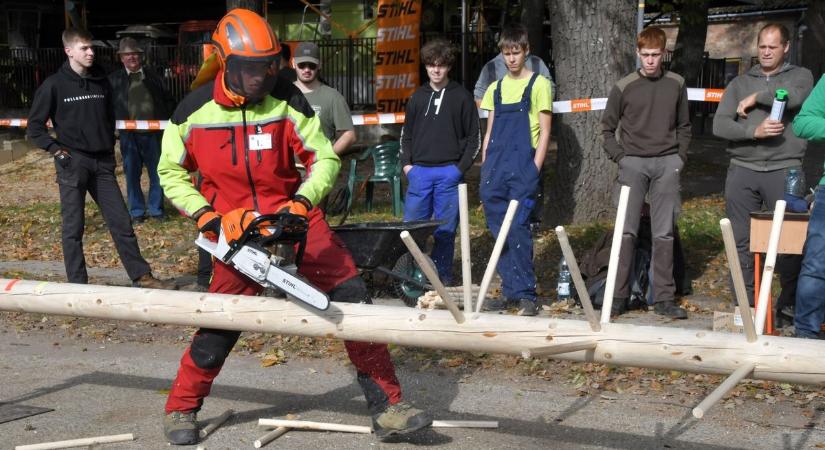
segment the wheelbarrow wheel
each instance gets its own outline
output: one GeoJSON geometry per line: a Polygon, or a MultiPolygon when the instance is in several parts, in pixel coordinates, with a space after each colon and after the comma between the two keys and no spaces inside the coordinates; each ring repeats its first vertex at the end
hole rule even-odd
{"type": "MultiPolygon", "coordinates": [[[[418,298],[424,294],[425,290],[419,286],[409,282],[398,279],[393,279],[392,287],[395,294],[409,307],[416,307],[418,298]]],[[[428,283],[426,276],[422,272],[411,254],[407,252],[397,259],[392,271],[413,279],[423,284],[428,283]]],[[[435,268],[435,264],[428,256],[424,255],[431,267],[435,268]]]]}

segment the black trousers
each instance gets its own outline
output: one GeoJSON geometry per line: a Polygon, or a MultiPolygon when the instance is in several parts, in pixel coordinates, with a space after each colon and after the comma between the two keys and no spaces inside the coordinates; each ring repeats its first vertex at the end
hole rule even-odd
{"type": "Polygon", "coordinates": [[[115,157],[113,151],[99,156],[91,156],[76,152],[72,152],[69,165],[64,169],[55,161],[57,180],[59,186],[62,222],[62,246],[67,278],[70,283],[88,283],[88,277],[83,249],[83,237],[85,226],[85,200],[87,192],[97,204],[113,239],[116,249],[130,279],[135,280],[146,274],[151,272],[150,266],[141,255],[136,236],[132,227],[130,217],[115,177],[115,157]]]}

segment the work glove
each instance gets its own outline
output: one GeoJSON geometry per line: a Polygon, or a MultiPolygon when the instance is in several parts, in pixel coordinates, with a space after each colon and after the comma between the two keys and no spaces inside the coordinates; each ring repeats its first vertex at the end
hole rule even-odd
{"type": "Polygon", "coordinates": [[[284,204],[278,211],[278,213],[287,213],[300,216],[306,218],[308,213],[312,208],[311,202],[306,198],[300,195],[296,195],[293,200],[291,200],[284,204]]]}
{"type": "Polygon", "coordinates": [[[221,223],[221,216],[214,211],[211,207],[207,207],[204,211],[199,214],[196,213],[197,226],[199,231],[208,239],[213,241],[217,241],[219,234],[220,236],[221,223]]]}

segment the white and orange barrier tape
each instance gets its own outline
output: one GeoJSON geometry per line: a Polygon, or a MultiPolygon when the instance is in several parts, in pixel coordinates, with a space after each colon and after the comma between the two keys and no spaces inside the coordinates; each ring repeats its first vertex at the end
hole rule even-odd
{"type": "MultiPolygon", "coordinates": [[[[586,99],[576,99],[553,102],[553,113],[565,113],[604,110],[607,102],[607,98],[590,98],[586,99]]],[[[353,124],[357,126],[392,124],[404,124],[405,113],[381,113],[379,114],[360,114],[352,115],[353,124]]],[[[168,120],[116,120],[116,126],[117,130],[163,130],[166,126],[168,120]]],[[[725,89],[687,88],[688,101],[720,102],[725,89]]],[[[0,127],[26,127],[27,119],[0,119],[0,127]]],[[[479,110],[479,115],[483,118],[487,117],[487,110],[479,110]]]]}

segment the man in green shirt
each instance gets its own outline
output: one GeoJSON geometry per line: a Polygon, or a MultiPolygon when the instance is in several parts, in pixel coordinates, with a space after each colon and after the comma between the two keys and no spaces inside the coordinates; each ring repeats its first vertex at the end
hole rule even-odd
{"type": "Polygon", "coordinates": [[[301,90],[320,120],[323,133],[333,144],[333,151],[339,156],[345,153],[350,146],[355,143],[356,138],[350,110],[344,98],[339,92],[323,83],[319,79],[321,67],[319,46],[311,42],[302,42],[297,47],[294,57],[294,65],[297,72],[297,79],[294,84],[301,90]]]}

